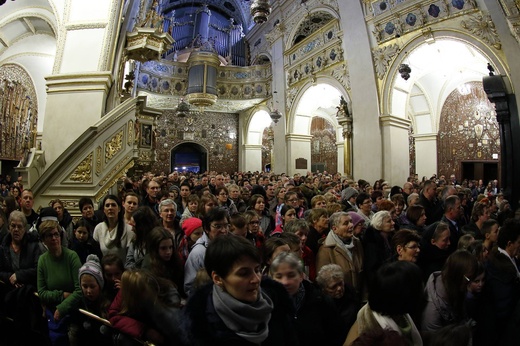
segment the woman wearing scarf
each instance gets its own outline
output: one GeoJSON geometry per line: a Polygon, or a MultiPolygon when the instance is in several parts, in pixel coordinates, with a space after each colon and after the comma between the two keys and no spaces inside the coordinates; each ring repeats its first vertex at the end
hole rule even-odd
{"type": "Polygon", "coordinates": [[[184,341],[186,345],[223,345],[230,346],[267,345],[271,346],[292,345],[298,344],[294,331],[291,301],[282,286],[269,279],[262,279],[260,271],[261,262],[256,248],[246,239],[231,235],[216,237],[210,244],[207,249],[204,262],[206,271],[211,278],[212,282],[194,292],[188,301],[184,311],[184,341]]]}
{"type": "Polygon", "coordinates": [[[316,264],[318,272],[324,265],[331,264],[337,264],[342,268],[345,278],[345,283],[356,290],[358,298],[362,298],[363,286],[361,278],[361,274],[363,269],[363,248],[360,240],[353,236],[354,226],[351,216],[345,212],[337,212],[330,217],[331,231],[327,236],[324,243],[320,248],[318,252],[316,264]]]}
{"type": "Polygon", "coordinates": [[[296,331],[300,346],[309,346],[324,345],[331,346],[342,345],[347,333],[342,319],[332,299],[324,294],[310,282],[304,279],[303,265],[300,259],[292,253],[282,252],[272,262],[270,268],[270,274],[273,279],[283,284],[292,299],[294,308],[294,319],[296,326],[296,331]]]}

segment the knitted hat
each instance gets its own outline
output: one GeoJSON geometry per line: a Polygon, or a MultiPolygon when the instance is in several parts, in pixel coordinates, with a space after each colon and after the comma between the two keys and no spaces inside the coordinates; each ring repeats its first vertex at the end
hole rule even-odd
{"type": "Polygon", "coordinates": [[[347,213],[351,216],[352,222],[355,228],[360,222],[365,222],[365,221],[362,216],[361,217],[358,213],[351,211],[347,213]]]}
{"type": "Polygon", "coordinates": [[[182,229],[185,235],[188,237],[198,228],[202,227],[202,222],[199,218],[193,217],[192,217],[183,221],[182,225],[182,229]]]}
{"type": "Polygon", "coordinates": [[[88,274],[94,277],[100,286],[103,290],[104,282],[103,274],[99,258],[94,254],[90,254],[87,258],[85,263],[79,270],[79,279],[81,280],[82,275],[88,274]]]}
{"type": "Polygon", "coordinates": [[[173,186],[170,186],[169,190],[170,192],[177,191],[179,193],[180,193],[180,189],[179,186],[175,185],[171,185],[173,186]]]}
{"type": "Polygon", "coordinates": [[[349,187],[341,191],[341,197],[343,201],[348,200],[352,197],[357,195],[360,193],[355,188],[349,187]]]}

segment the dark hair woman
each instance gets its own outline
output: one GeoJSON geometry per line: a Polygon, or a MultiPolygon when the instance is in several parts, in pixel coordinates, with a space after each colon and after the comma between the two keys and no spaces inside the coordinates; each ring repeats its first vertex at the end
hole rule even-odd
{"type": "Polygon", "coordinates": [[[125,269],[140,268],[146,252],[146,244],[148,235],[153,228],[159,225],[159,223],[155,213],[150,207],[145,206],[141,206],[133,213],[132,218],[133,219],[135,236],[128,249],[125,265],[125,269]]]}
{"type": "Polygon", "coordinates": [[[277,346],[298,344],[294,332],[291,303],[283,287],[267,278],[262,279],[260,272],[261,261],[256,248],[247,240],[242,237],[228,235],[215,238],[208,246],[204,261],[206,270],[212,282],[195,291],[189,300],[184,310],[185,315],[183,319],[186,344],[219,346],[230,345],[262,345],[277,346]]]}
{"type": "Polygon", "coordinates": [[[103,221],[96,226],[93,235],[93,237],[100,245],[101,250],[104,256],[110,253],[116,253],[124,263],[126,259],[127,252],[131,242],[134,238],[135,235],[131,226],[125,223],[121,211],[121,201],[114,195],[108,195],[103,199],[102,206],[104,212],[103,221]]]}

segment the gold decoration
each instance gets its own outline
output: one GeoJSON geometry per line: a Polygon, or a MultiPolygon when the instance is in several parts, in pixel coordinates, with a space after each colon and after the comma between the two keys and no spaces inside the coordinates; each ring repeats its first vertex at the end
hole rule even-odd
{"type": "Polygon", "coordinates": [[[470,17],[466,20],[461,21],[461,26],[468,31],[473,34],[481,38],[483,41],[492,46],[499,51],[501,48],[501,42],[494,24],[492,20],[490,15],[484,15],[480,14],[480,15],[470,17]]]}
{"type": "Polygon", "coordinates": [[[101,173],[102,165],[102,147],[100,146],[99,145],[96,149],[96,174],[98,177],[101,173]]]}
{"type": "Polygon", "coordinates": [[[91,153],[83,160],[82,160],[80,164],[75,168],[74,172],[70,175],[69,179],[73,181],[85,183],[88,183],[92,181],[92,161],[93,153],[91,153]]]}
{"type": "Polygon", "coordinates": [[[107,162],[113,158],[122,148],[123,136],[123,130],[121,130],[108,142],[105,145],[105,162],[107,162]]]}
{"type": "Polygon", "coordinates": [[[153,155],[152,151],[146,150],[144,150],[140,152],[139,157],[139,161],[152,161],[152,157],[153,155]]]}
{"type": "Polygon", "coordinates": [[[127,127],[128,134],[127,141],[127,142],[129,146],[133,144],[134,138],[134,124],[133,120],[129,120],[127,127]]]}
{"type": "Polygon", "coordinates": [[[131,158],[128,155],[124,160],[119,163],[108,175],[103,181],[99,183],[99,186],[102,186],[101,190],[97,193],[95,197],[96,201],[100,200],[102,196],[104,196],[113,185],[117,183],[120,178],[127,173],[128,170],[134,166],[134,160],[132,160],[124,166],[125,162],[131,158]]]}

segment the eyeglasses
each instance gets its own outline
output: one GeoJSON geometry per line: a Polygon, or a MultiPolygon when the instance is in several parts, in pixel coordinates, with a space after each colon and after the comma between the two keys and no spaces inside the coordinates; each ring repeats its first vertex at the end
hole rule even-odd
{"type": "Polygon", "coordinates": [[[225,229],[225,230],[229,230],[230,226],[230,224],[211,224],[210,226],[214,229],[218,231],[221,231],[225,229]]]}
{"type": "Polygon", "coordinates": [[[56,238],[60,238],[60,233],[58,232],[52,232],[54,233],[49,233],[45,235],[45,238],[49,239],[56,238]]]}

